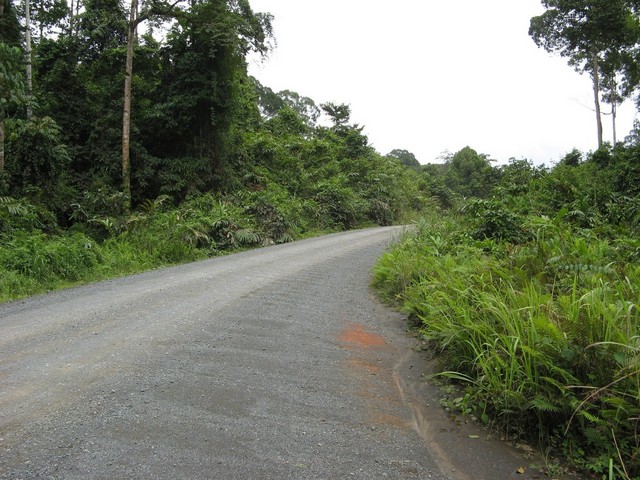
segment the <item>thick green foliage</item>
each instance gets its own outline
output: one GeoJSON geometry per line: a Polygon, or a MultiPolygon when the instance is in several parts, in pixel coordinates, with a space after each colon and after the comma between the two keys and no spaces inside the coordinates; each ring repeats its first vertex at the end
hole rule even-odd
{"type": "Polygon", "coordinates": [[[565,448],[578,465],[599,472],[611,457],[620,466],[614,440],[620,449],[624,463],[631,475],[638,475],[640,447],[636,434],[640,412],[640,351],[638,347],[640,312],[640,268],[637,263],[625,263],[615,246],[592,235],[572,230],[570,226],[538,218],[527,225],[533,240],[519,246],[490,240],[474,241],[451,222],[423,223],[380,261],[375,270],[374,284],[389,298],[399,299],[407,312],[419,320],[421,334],[443,352],[445,375],[468,383],[467,402],[474,406],[478,416],[488,422],[490,418],[511,433],[535,437],[544,444],[565,448]]]}
{"type": "MultiPolygon", "coordinates": [[[[78,196],[65,213],[71,224],[66,234],[48,209],[9,197],[0,197],[0,274],[4,279],[0,286],[0,300],[60,287],[73,283],[129,273],[165,265],[193,260],[235,249],[280,243],[321,231],[349,228],[376,223],[386,224],[396,221],[413,208],[421,207],[420,186],[409,169],[369,150],[367,158],[322,161],[342,146],[334,137],[332,142],[301,138],[284,147],[281,139],[263,133],[250,138],[246,145],[253,145],[245,154],[254,163],[241,180],[244,186],[229,194],[193,194],[176,207],[168,195],[141,202],[135,212],[128,214],[123,194],[104,186],[78,196]],[[303,162],[299,154],[303,149],[307,153],[303,162]]],[[[24,172],[42,173],[36,168],[24,172]]]]}
{"type": "Polygon", "coordinates": [[[447,168],[445,176],[445,181],[448,187],[460,194],[466,197],[485,197],[495,182],[494,176],[494,171],[485,155],[481,155],[469,147],[465,147],[460,151],[453,155],[447,163],[447,168]]]}
{"type": "Polygon", "coordinates": [[[70,162],[69,156],[64,145],[61,144],[61,135],[60,128],[50,117],[34,118],[27,122],[19,122],[15,124],[10,133],[10,139],[6,169],[12,188],[17,191],[31,190],[31,197],[37,197],[48,196],[50,201],[53,192],[58,186],[70,162]]]}
{"type": "MultiPolygon", "coordinates": [[[[428,184],[393,158],[382,157],[370,147],[361,127],[350,123],[350,108],[342,103],[321,106],[335,121],[331,128],[316,125],[320,110],[311,99],[286,90],[277,94],[247,76],[245,57],[250,50],[265,55],[271,43],[271,15],[252,12],[248,1],[205,0],[179,5],[144,23],[148,27],[163,26],[167,33],[158,41],[148,28],[134,47],[130,144],[133,206],[140,213],[150,199],[167,197],[164,207],[208,194],[241,208],[252,220],[248,226],[257,238],[245,231],[245,222],[234,222],[238,235],[227,234],[229,246],[239,237],[262,244],[282,241],[312,231],[350,228],[361,225],[395,223],[412,210],[422,209],[430,195],[428,184]]],[[[90,0],[72,20],[52,11],[50,17],[41,12],[33,18],[51,36],[35,37],[33,58],[37,117],[13,123],[7,149],[7,169],[0,192],[51,209],[63,228],[80,231],[101,242],[132,231],[126,199],[120,194],[124,67],[126,53],[127,13],[115,0],[104,2],[90,0]]],[[[226,244],[209,230],[200,228],[218,244],[226,244]]]]}
{"type": "Polygon", "coordinates": [[[565,452],[578,467],[603,475],[612,461],[618,474],[640,479],[640,348],[640,245],[638,238],[638,147],[632,146],[597,151],[582,163],[573,157],[550,170],[538,169],[521,160],[501,168],[492,198],[467,200],[459,217],[431,217],[431,222],[422,222],[380,261],[374,272],[374,284],[385,298],[398,302],[417,320],[421,334],[443,353],[444,375],[466,385],[466,392],[453,403],[505,429],[511,434],[535,438],[542,446],[565,452]]]}
{"type": "Polygon", "coordinates": [[[0,16],[0,42],[10,46],[18,46],[21,42],[21,34],[20,32],[21,28],[17,16],[16,11],[11,0],[0,0],[3,5],[1,9],[2,13],[0,16]]]}
{"type": "Polygon", "coordinates": [[[516,213],[501,201],[497,199],[486,200],[482,199],[470,199],[462,210],[472,216],[473,222],[476,226],[471,235],[477,239],[498,239],[516,243],[520,243],[526,236],[522,228],[523,218],[516,213]]]}
{"type": "MultiPolygon", "coordinates": [[[[189,123],[197,120],[197,111],[185,109],[184,124],[176,129],[196,142],[178,154],[181,139],[164,140],[149,150],[139,142],[133,145],[138,186],[137,208],[130,213],[123,193],[113,187],[113,161],[106,158],[114,153],[104,144],[115,131],[106,129],[101,137],[91,140],[96,130],[87,129],[88,147],[65,147],[59,126],[48,117],[19,122],[13,129],[8,177],[13,197],[2,197],[0,204],[0,238],[4,247],[0,268],[7,279],[12,279],[13,290],[2,292],[2,298],[32,293],[68,284],[197,259],[230,250],[286,242],[309,234],[375,224],[392,224],[425,207],[429,188],[416,172],[392,158],[382,156],[369,147],[361,128],[344,118],[332,128],[310,126],[293,108],[281,108],[273,117],[260,124],[259,120],[242,131],[229,123],[227,141],[234,142],[233,154],[226,157],[224,175],[226,187],[215,193],[209,190],[214,176],[210,156],[199,151],[202,129],[189,123]],[[58,269],[58,259],[64,247],[79,254],[72,244],[86,238],[89,252],[96,254],[89,263],[68,263],[74,274],[58,269]],[[67,152],[87,152],[89,161],[78,163],[67,152]],[[81,164],[97,175],[90,180],[76,170],[81,164]],[[63,187],[71,175],[77,190],[63,187]],[[31,255],[40,270],[25,261],[31,255]],[[48,262],[41,261],[35,251],[40,250],[48,262]],[[152,197],[140,198],[144,192],[153,193],[152,197]],[[50,273],[39,278],[44,268],[50,273]],[[28,199],[16,199],[27,192],[28,199]],[[55,209],[57,220],[47,207],[55,209]],[[200,132],[195,138],[190,129],[200,132]]],[[[186,49],[187,36],[181,33],[172,40],[186,49]]],[[[173,106],[182,109],[190,100],[183,98],[173,106]]],[[[208,93],[200,91],[186,94],[205,97],[208,93]]],[[[152,116],[144,120],[155,126],[152,116]]],[[[150,109],[165,109],[159,103],[150,109]]]]}

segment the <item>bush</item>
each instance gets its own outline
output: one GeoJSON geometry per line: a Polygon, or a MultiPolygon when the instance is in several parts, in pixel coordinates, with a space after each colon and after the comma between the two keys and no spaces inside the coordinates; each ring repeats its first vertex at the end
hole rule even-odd
{"type": "Polygon", "coordinates": [[[472,236],[477,239],[489,239],[502,240],[514,243],[519,243],[525,240],[526,236],[522,227],[523,219],[511,209],[508,208],[499,201],[494,199],[490,200],[472,199],[463,207],[462,211],[472,216],[471,222],[474,227],[472,236]]]}
{"type": "Polygon", "coordinates": [[[338,176],[330,180],[322,181],[315,185],[315,192],[313,199],[319,207],[321,215],[327,222],[327,226],[331,227],[335,227],[346,230],[352,228],[365,219],[366,205],[363,199],[358,197],[353,190],[346,185],[346,176],[338,176]]]}
{"type": "Polygon", "coordinates": [[[42,233],[32,232],[17,232],[10,238],[5,238],[0,244],[0,264],[3,270],[39,281],[48,286],[52,286],[61,281],[72,282],[91,276],[91,272],[100,259],[100,254],[94,242],[83,234],[77,233],[66,236],[48,236],[42,233]]]}

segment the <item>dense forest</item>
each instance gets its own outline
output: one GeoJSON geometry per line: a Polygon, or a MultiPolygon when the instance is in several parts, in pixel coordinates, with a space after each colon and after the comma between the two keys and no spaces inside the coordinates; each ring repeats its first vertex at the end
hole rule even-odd
{"type": "Polygon", "coordinates": [[[561,454],[576,468],[600,478],[640,478],[640,127],[608,143],[603,139],[601,102],[610,106],[614,127],[616,105],[637,95],[640,78],[640,4],[630,0],[544,0],[545,13],[532,19],[529,33],[536,45],[566,57],[570,66],[593,79],[598,148],[591,152],[570,151],[550,168],[518,157],[501,166],[469,146],[435,164],[421,165],[412,153],[399,148],[384,155],[372,148],[361,126],[352,123],[347,103],[319,103],[294,91],[275,92],[247,74],[247,54],[268,55],[274,43],[270,14],[253,12],[248,0],[69,0],[0,0],[0,301],[98,279],[216,255],[226,251],[284,242],[328,231],[413,222],[416,226],[376,265],[373,282],[379,293],[411,315],[421,336],[442,355],[444,376],[458,385],[444,401],[446,407],[470,415],[518,440],[526,439],[547,454],[550,475],[563,468],[554,455],[561,454]]]}
{"type": "Polygon", "coordinates": [[[151,1],[124,5],[119,1],[30,0],[28,21],[25,3],[2,0],[0,133],[0,300],[68,284],[211,255],[230,249],[282,242],[318,232],[397,222],[406,212],[422,210],[426,197],[425,182],[395,156],[381,156],[370,145],[360,126],[351,123],[348,104],[319,104],[290,90],[276,93],[247,75],[246,56],[250,53],[267,54],[273,42],[270,15],[253,12],[247,0],[217,0],[178,2],[151,1]]]}

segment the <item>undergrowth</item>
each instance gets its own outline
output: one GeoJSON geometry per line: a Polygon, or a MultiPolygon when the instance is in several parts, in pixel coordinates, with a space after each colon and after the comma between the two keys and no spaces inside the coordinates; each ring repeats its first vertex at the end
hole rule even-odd
{"type": "Polygon", "coordinates": [[[514,437],[525,438],[539,445],[543,451],[561,452],[583,471],[606,476],[611,466],[616,478],[640,478],[640,264],[630,252],[637,252],[638,240],[633,236],[618,236],[615,242],[562,222],[562,212],[555,218],[529,216],[520,224],[519,233],[522,243],[509,243],[501,239],[477,238],[474,225],[465,226],[466,220],[453,215],[446,218],[434,216],[428,221],[423,220],[382,258],[374,269],[373,283],[384,298],[398,303],[418,323],[420,335],[442,354],[442,376],[464,385],[463,404],[479,418],[514,437]]]}
{"type": "MultiPolygon", "coordinates": [[[[317,200],[292,196],[278,184],[264,181],[266,187],[255,190],[241,190],[233,194],[201,194],[192,196],[177,206],[165,195],[143,201],[134,212],[127,213],[122,193],[99,190],[85,194],[69,207],[70,227],[62,228],[53,214],[44,207],[10,197],[0,197],[0,302],[79,284],[197,260],[239,250],[276,244],[346,228],[370,226],[375,224],[365,217],[342,224],[331,209],[319,204],[317,200]]],[[[329,204],[335,200],[328,196],[323,202],[329,204]]]]}

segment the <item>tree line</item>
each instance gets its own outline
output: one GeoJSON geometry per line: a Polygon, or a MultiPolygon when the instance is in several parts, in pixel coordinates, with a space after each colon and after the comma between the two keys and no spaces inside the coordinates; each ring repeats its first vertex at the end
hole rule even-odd
{"type": "Polygon", "coordinates": [[[370,144],[361,126],[352,123],[347,103],[318,103],[293,91],[274,92],[247,74],[246,56],[250,53],[267,54],[272,46],[271,15],[253,12],[247,0],[133,1],[124,4],[118,0],[29,0],[25,2],[2,0],[0,57],[2,157],[0,184],[0,298],[11,298],[72,283],[215,255],[227,250],[282,242],[321,232],[406,221],[411,213],[421,210],[429,201],[426,182],[415,168],[407,168],[397,156],[379,154],[370,144]],[[32,49],[26,47],[26,30],[30,31],[32,49]],[[30,82],[26,74],[27,63],[33,68],[30,82]]]}
{"type": "Polygon", "coordinates": [[[3,70],[3,121],[14,134],[9,139],[4,166],[5,190],[11,193],[27,185],[52,191],[62,183],[83,189],[94,188],[97,181],[109,186],[121,185],[125,198],[136,203],[170,188],[183,194],[191,187],[216,188],[225,183],[225,170],[234,163],[234,146],[240,142],[240,131],[255,128],[260,120],[245,66],[245,56],[249,51],[266,52],[271,34],[270,15],[253,13],[247,1],[131,2],[128,10],[118,0],[96,1],[32,0],[19,4],[3,0],[2,20],[3,70]],[[40,156],[21,157],[18,152],[25,135],[26,123],[30,123],[31,133],[47,143],[40,156]],[[23,75],[22,58],[33,67],[33,75],[23,75]],[[33,51],[24,39],[34,39],[33,51]]]}
{"type": "MultiPolygon", "coordinates": [[[[269,122],[288,108],[308,130],[296,132],[306,138],[327,136],[317,122],[321,112],[333,119],[333,133],[344,135],[348,126],[354,135],[362,130],[349,124],[348,105],[316,105],[313,100],[291,91],[273,92],[247,75],[246,56],[251,52],[266,56],[274,42],[270,14],[254,12],[248,0],[31,0],[1,0],[0,5],[0,80],[3,86],[0,101],[0,194],[40,199],[58,213],[69,198],[84,192],[108,189],[122,193],[125,210],[166,193],[177,204],[193,192],[226,191],[250,186],[242,182],[262,158],[246,158],[254,136],[269,132],[269,122]]],[[[529,34],[538,46],[566,57],[575,70],[588,73],[593,81],[598,147],[603,147],[601,102],[611,105],[615,147],[618,141],[615,125],[617,104],[633,96],[640,81],[638,1],[630,0],[543,0],[544,13],[531,19],[529,34]]],[[[408,151],[397,149],[389,154],[407,166],[419,167],[419,162],[408,151]]]]}

